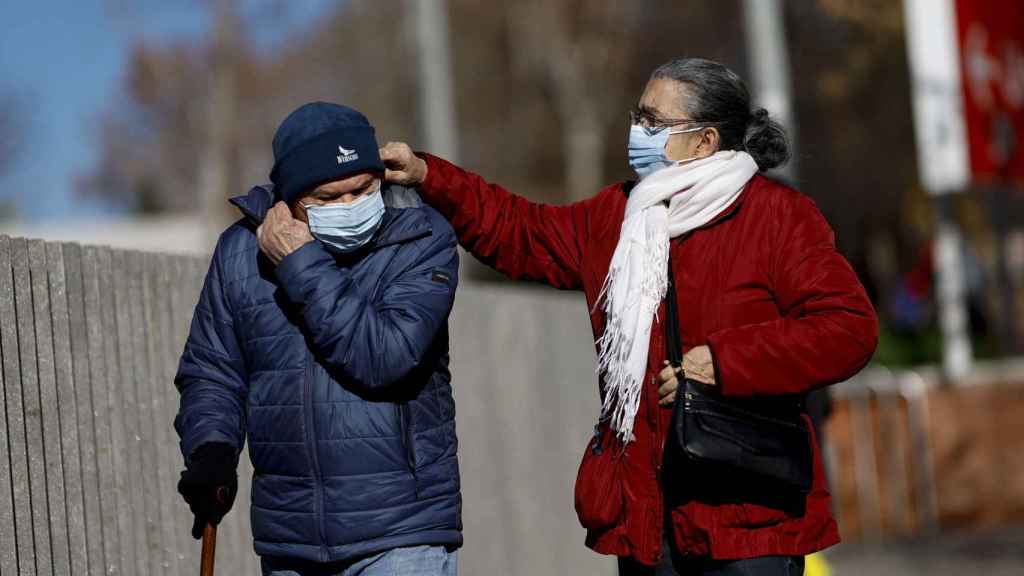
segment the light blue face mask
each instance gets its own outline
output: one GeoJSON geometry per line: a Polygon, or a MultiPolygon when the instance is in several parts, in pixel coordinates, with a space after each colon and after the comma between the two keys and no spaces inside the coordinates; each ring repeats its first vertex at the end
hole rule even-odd
{"type": "Polygon", "coordinates": [[[663,129],[654,134],[638,124],[632,124],[630,131],[628,145],[628,158],[630,166],[635,172],[642,179],[663,168],[698,158],[692,157],[677,161],[667,160],[665,148],[670,135],[697,132],[705,127],[696,127],[674,130],[669,128],[663,129]]]}
{"type": "Polygon", "coordinates": [[[305,205],[310,230],[314,237],[321,241],[327,249],[333,252],[346,253],[354,251],[363,246],[371,240],[381,223],[385,210],[382,192],[378,190],[347,204],[338,203],[322,205],[305,205]]]}

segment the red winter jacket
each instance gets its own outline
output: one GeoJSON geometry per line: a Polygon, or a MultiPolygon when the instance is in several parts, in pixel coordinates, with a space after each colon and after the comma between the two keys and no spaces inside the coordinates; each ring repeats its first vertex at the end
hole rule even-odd
{"type": "MultiPolygon", "coordinates": [[[[731,208],[704,227],[670,243],[678,297],[679,323],[685,350],[705,344],[712,350],[719,389],[727,397],[801,393],[850,378],[868,362],[878,342],[875,312],[852,268],[835,249],[833,232],[810,199],[781,184],[757,174],[731,208]]],[[[582,290],[586,297],[595,340],[600,337],[604,326],[603,312],[594,306],[617,244],[627,199],[626,184],[611,184],[592,198],[564,207],[530,202],[434,156],[424,155],[429,173],[420,190],[422,197],[451,221],[463,247],[510,278],[540,281],[561,289],[582,290]]],[[[683,553],[720,559],[738,559],[769,555],[804,555],[830,546],[840,541],[816,444],[814,482],[803,511],[795,516],[773,507],[744,503],[711,504],[686,498],[670,512],[676,544],[683,553]]],[[[624,507],[613,525],[588,531],[587,545],[599,553],[630,557],[649,565],[660,563],[665,514],[661,470],[662,451],[672,410],[658,407],[656,377],[665,359],[663,329],[656,324],[652,332],[647,372],[634,432],[636,439],[625,451],[621,477],[624,507]]],[[[743,482],[735,478],[711,480],[697,473],[672,481],[680,486],[743,482]]]]}

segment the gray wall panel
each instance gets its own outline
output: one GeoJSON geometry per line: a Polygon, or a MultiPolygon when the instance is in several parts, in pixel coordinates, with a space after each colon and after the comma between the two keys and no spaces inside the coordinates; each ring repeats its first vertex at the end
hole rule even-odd
{"type": "Polygon", "coordinates": [[[34,550],[31,535],[31,508],[22,398],[18,340],[11,255],[11,240],[6,236],[0,236],[0,347],[2,361],[5,425],[5,443],[3,447],[6,457],[4,464],[10,467],[3,472],[3,483],[7,490],[2,497],[5,504],[9,501],[8,508],[0,512],[4,522],[0,536],[0,559],[5,573],[14,574],[18,569],[18,559],[24,567],[19,574],[34,574],[34,564],[32,557],[34,550]]]}
{"type": "Polygon", "coordinates": [[[166,408],[166,389],[172,379],[168,374],[169,359],[164,351],[167,334],[165,327],[168,322],[168,293],[171,289],[171,281],[166,269],[168,255],[146,254],[144,264],[148,285],[145,297],[147,325],[147,351],[152,368],[151,376],[155,442],[158,455],[158,487],[160,491],[161,532],[164,549],[165,570],[167,574],[177,574],[177,556],[175,548],[176,534],[173,503],[176,496],[176,480],[181,468],[173,457],[175,445],[173,438],[173,414],[166,408]]]}
{"type": "Polygon", "coordinates": [[[126,499],[132,512],[128,517],[131,532],[128,540],[123,542],[121,546],[132,549],[130,556],[134,563],[133,574],[145,574],[148,566],[147,542],[146,538],[143,493],[141,478],[143,471],[140,451],[139,412],[137,406],[136,380],[134,371],[136,363],[132,342],[132,329],[130,311],[130,271],[127,252],[119,250],[112,252],[113,285],[117,342],[118,370],[121,380],[118,388],[125,432],[125,465],[128,476],[122,497],[126,499]]]}
{"type": "Polygon", "coordinates": [[[61,431],[55,371],[54,348],[45,243],[40,240],[30,240],[28,246],[28,251],[35,332],[39,395],[42,419],[43,460],[46,473],[46,491],[53,574],[65,576],[71,573],[61,438],[61,431]]]}
{"type": "Polygon", "coordinates": [[[132,343],[135,362],[135,375],[139,417],[143,471],[142,476],[146,525],[147,547],[149,562],[147,574],[164,575],[164,550],[161,531],[160,480],[158,476],[158,446],[155,441],[157,424],[153,410],[153,392],[154,388],[153,373],[147,342],[151,319],[147,313],[147,306],[149,282],[145,273],[145,257],[143,253],[133,252],[129,254],[130,306],[132,318],[132,343]]]}
{"type": "Polygon", "coordinates": [[[88,563],[79,445],[79,439],[74,386],[63,250],[60,243],[47,243],[46,254],[54,352],[54,362],[61,435],[62,465],[64,477],[65,503],[71,571],[75,576],[88,574],[88,563]]]}
{"type": "Polygon", "coordinates": [[[121,574],[134,574],[136,569],[135,549],[132,543],[133,532],[132,511],[129,486],[136,479],[129,465],[128,450],[127,420],[133,408],[123,406],[125,380],[120,373],[119,350],[121,343],[118,338],[115,281],[112,250],[103,248],[97,252],[97,264],[99,284],[100,326],[102,333],[102,355],[106,375],[110,433],[110,490],[114,493],[108,499],[116,504],[114,521],[118,535],[117,560],[121,574]]]}
{"type": "Polygon", "coordinates": [[[88,334],[86,326],[82,258],[82,248],[72,242],[63,245],[73,377],[75,393],[82,485],[87,555],[89,574],[105,574],[103,550],[103,530],[100,514],[99,487],[96,464],[96,439],[92,406],[88,334]]]}
{"type": "Polygon", "coordinates": [[[40,397],[31,282],[28,260],[27,240],[21,239],[12,239],[11,248],[18,333],[19,355],[22,384],[22,400],[24,408],[26,442],[29,476],[29,483],[32,519],[32,536],[34,540],[36,570],[38,574],[52,574],[52,555],[50,547],[49,513],[47,498],[47,472],[43,444],[42,411],[40,397]]]}
{"type": "MultiPolygon", "coordinates": [[[[192,299],[194,276],[194,258],[173,258],[173,277],[178,279],[177,290],[173,290],[171,299],[173,322],[173,340],[171,346],[173,371],[176,371],[188,332],[194,303],[192,299]]],[[[175,507],[175,519],[178,529],[177,543],[183,574],[191,575],[198,572],[200,551],[198,542],[192,539],[190,532],[193,518],[186,504],[179,498],[175,507]]],[[[173,379],[166,384],[170,395],[173,412],[177,413],[179,402],[179,394],[174,386],[173,379]]],[[[175,443],[174,462],[182,468],[184,464],[178,443],[179,439],[175,431],[173,438],[175,443]]]]}
{"type": "Polygon", "coordinates": [[[102,528],[105,569],[108,574],[120,574],[120,551],[117,520],[117,494],[113,471],[114,467],[108,371],[104,350],[105,335],[103,330],[101,274],[100,265],[101,255],[106,249],[94,247],[85,247],[82,254],[82,267],[86,323],[95,439],[95,452],[100,502],[99,509],[102,528]]]}

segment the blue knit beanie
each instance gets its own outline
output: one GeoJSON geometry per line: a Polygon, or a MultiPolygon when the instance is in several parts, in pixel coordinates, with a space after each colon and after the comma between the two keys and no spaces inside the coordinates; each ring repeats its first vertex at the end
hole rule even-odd
{"type": "Polygon", "coordinates": [[[289,203],[316,186],[360,172],[377,172],[383,174],[385,169],[380,157],[374,129],[363,114],[345,106],[322,102],[304,104],[286,117],[277,130],[273,140],[274,167],[269,175],[279,198],[289,203]]]}

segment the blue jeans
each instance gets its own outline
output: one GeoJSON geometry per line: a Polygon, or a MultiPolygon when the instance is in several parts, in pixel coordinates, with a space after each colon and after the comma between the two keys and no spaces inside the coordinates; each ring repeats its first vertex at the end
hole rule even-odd
{"type": "Polygon", "coordinates": [[[263,576],[452,576],[457,576],[457,553],[440,546],[419,546],[415,547],[398,548],[352,562],[322,563],[262,556],[261,561],[263,576]]]}

